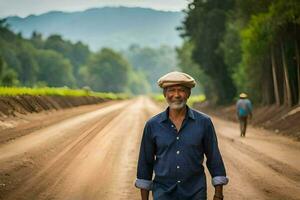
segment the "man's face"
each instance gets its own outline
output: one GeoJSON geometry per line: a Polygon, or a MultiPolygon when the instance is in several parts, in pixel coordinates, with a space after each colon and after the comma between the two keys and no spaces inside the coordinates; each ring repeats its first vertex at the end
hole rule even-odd
{"type": "Polygon", "coordinates": [[[190,89],[180,85],[176,85],[174,86],[170,86],[165,89],[164,94],[165,98],[171,109],[179,109],[183,108],[186,104],[187,100],[189,97],[190,93],[190,89]]]}

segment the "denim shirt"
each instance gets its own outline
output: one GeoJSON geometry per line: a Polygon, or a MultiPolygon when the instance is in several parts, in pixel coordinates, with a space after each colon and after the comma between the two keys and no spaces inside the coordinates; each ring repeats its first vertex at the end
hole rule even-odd
{"type": "Polygon", "coordinates": [[[192,109],[187,106],[187,110],[185,118],[179,132],[169,118],[169,108],[148,120],[145,126],[141,143],[137,171],[137,179],[135,183],[136,187],[148,190],[154,190],[158,189],[164,193],[171,199],[187,199],[191,200],[197,198],[206,198],[206,181],[203,164],[204,154],[207,158],[206,163],[207,167],[212,177],[212,185],[222,185],[227,184],[228,180],[226,176],[225,168],[218,148],[217,139],[212,122],[208,116],[192,109]],[[155,175],[152,181],[153,171],[155,175]]]}

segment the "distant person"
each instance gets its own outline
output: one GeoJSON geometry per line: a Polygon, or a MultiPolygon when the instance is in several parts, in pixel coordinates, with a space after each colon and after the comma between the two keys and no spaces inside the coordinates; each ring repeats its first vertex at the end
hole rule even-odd
{"type": "Polygon", "coordinates": [[[247,94],[243,93],[242,93],[238,96],[241,98],[237,101],[236,106],[237,115],[240,125],[240,135],[241,137],[245,137],[247,126],[247,120],[252,118],[252,106],[251,102],[248,98],[247,94]]]}
{"type": "Polygon", "coordinates": [[[212,177],[212,183],[215,188],[215,192],[213,200],[223,200],[223,185],[228,183],[224,166],[221,155],[219,151],[215,130],[210,118],[206,115],[190,108],[185,104],[191,93],[191,89],[195,86],[196,82],[192,77],[187,74],[179,72],[171,72],[162,77],[158,80],[158,84],[163,90],[164,97],[169,105],[167,109],[147,121],[145,126],[141,143],[137,171],[136,187],[141,189],[141,200],[148,200],[149,196],[149,191],[152,190],[153,200],[207,200],[207,189],[203,163],[205,154],[207,159],[206,164],[212,177]],[[152,181],[153,171],[155,176],[152,181]]]}

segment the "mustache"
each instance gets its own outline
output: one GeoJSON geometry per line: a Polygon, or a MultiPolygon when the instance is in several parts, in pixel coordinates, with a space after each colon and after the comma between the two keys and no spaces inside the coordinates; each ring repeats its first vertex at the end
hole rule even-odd
{"type": "Polygon", "coordinates": [[[176,105],[181,104],[185,104],[187,101],[183,99],[179,100],[168,101],[169,104],[178,104],[176,105]]]}
{"type": "Polygon", "coordinates": [[[172,103],[181,103],[185,101],[182,99],[174,99],[176,100],[171,100],[172,103]]]}
{"type": "Polygon", "coordinates": [[[173,101],[170,103],[180,104],[184,102],[185,101],[173,101]]]}

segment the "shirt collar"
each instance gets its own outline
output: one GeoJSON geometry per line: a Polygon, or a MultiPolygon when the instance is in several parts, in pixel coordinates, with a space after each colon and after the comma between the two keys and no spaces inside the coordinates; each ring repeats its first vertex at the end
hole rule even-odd
{"type": "MultiPolygon", "coordinates": [[[[169,106],[165,111],[161,113],[160,122],[162,122],[166,121],[169,117],[169,106]]],[[[186,105],[187,110],[186,117],[188,117],[194,120],[195,120],[195,117],[193,112],[192,109],[188,108],[190,107],[186,105]]]]}

